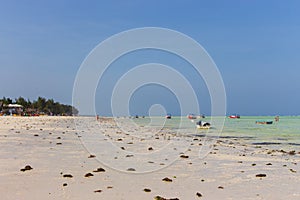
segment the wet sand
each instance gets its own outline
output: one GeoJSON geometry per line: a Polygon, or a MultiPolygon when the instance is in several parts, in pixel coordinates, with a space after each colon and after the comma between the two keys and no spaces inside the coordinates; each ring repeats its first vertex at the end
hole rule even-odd
{"type": "MultiPolygon", "coordinates": [[[[113,143],[115,149],[98,152],[88,152],[86,137],[93,131],[89,128],[84,132],[75,127],[73,117],[0,117],[0,189],[1,199],[114,199],[118,200],[139,199],[232,199],[300,199],[300,148],[296,146],[292,150],[281,149],[271,145],[250,145],[237,138],[218,138],[213,142],[210,151],[205,157],[199,158],[199,149],[205,145],[204,138],[195,136],[188,139],[177,136],[168,130],[161,133],[148,133],[146,138],[137,137],[119,130],[111,119],[101,119],[98,123],[95,118],[81,118],[84,120],[88,119],[95,132],[100,124],[104,133],[100,131],[102,143],[106,141],[113,143]],[[179,148],[172,147],[173,154],[164,155],[159,149],[172,140],[185,140],[190,143],[185,152],[179,148]],[[161,157],[146,157],[153,153],[161,154],[161,157]],[[178,158],[173,162],[173,155],[178,158]]],[[[95,139],[92,144],[98,144],[95,139]]]]}

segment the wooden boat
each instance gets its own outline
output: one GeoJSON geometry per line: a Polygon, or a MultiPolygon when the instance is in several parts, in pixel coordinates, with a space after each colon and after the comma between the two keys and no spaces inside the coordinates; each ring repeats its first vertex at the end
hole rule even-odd
{"type": "Polygon", "coordinates": [[[199,129],[210,129],[211,128],[211,124],[207,122],[202,121],[198,121],[196,124],[196,127],[199,129]]]}
{"type": "Polygon", "coordinates": [[[273,121],[257,121],[254,123],[259,124],[273,124],[273,121]]]}
{"type": "Polygon", "coordinates": [[[192,114],[190,114],[186,117],[189,119],[196,119],[197,118],[196,115],[192,114]]]}
{"type": "Polygon", "coordinates": [[[236,114],[232,115],[230,115],[229,118],[235,119],[240,118],[240,115],[236,114]]]}
{"type": "Polygon", "coordinates": [[[210,129],[212,127],[208,126],[201,126],[197,125],[197,129],[210,129]]]}

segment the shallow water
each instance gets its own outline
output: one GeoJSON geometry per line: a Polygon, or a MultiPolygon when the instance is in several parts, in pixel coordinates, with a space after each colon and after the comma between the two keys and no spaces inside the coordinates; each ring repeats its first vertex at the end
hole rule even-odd
{"type": "MultiPolygon", "coordinates": [[[[167,128],[171,129],[176,130],[180,129],[186,131],[187,134],[205,134],[206,136],[235,139],[243,140],[247,143],[257,145],[265,145],[288,146],[298,148],[300,148],[300,116],[281,116],[279,122],[275,122],[274,116],[241,116],[241,119],[233,119],[225,118],[223,129],[221,125],[222,118],[216,116],[215,118],[219,124],[215,127],[213,123],[212,124],[213,129],[207,130],[196,130],[195,124],[199,119],[193,121],[189,120],[185,117],[172,117],[172,119],[166,120],[163,118],[154,118],[157,120],[152,120],[152,126],[163,126],[163,128],[167,128]],[[273,121],[273,124],[256,124],[255,121],[273,121]],[[182,123],[180,126],[180,122],[182,123]]],[[[149,124],[150,120],[149,118],[141,118],[133,120],[141,126],[145,126],[149,124]]],[[[211,122],[212,118],[208,117],[200,120],[211,122]]]]}

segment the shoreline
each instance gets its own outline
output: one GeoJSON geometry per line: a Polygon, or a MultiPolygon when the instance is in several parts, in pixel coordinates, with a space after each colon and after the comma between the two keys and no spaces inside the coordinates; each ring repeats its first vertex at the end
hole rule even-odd
{"type": "MultiPolygon", "coordinates": [[[[153,199],[158,196],[168,199],[174,198],[185,199],[300,199],[299,185],[300,159],[300,150],[282,152],[280,148],[273,150],[269,145],[258,148],[254,145],[250,145],[237,138],[219,138],[210,143],[208,138],[194,137],[189,139],[190,143],[185,152],[180,152],[180,145],[169,158],[176,156],[174,161],[164,159],[169,157],[163,153],[168,152],[159,150],[168,142],[182,139],[168,132],[158,133],[150,132],[142,138],[136,136],[134,131],[129,133],[120,131],[111,120],[100,121],[101,128],[105,131],[105,139],[109,138],[118,150],[108,149],[112,154],[104,152],[88,152],[82,142],[84,135],[89,133],[80,132],[75,128],[73,116],[51,117],[39,117],[22,118],[14,117],[0,117],[1,128],[0,137],[1,141],[0,148],[0,192],[4,199],[104,199],[153,199]],[[146,169],[159,169],[148,173],[139,173],[139,167],[129,160],[135,160],[144,163],[146,169]],[[206,143],[211,145],[208,155],[199,158],[199,151],[206,143]],[[116,159],[119,166],[123,171],[117,170],[102,161],[107,160],[113,164],[116,159]],[[162,156],[161,160],[151,156],[153,152],[159,152],[162,156]],[[32,169],[26,170],[28,164],[32,169]],[[130,164],[131,172],[126,164],[130,164]],[[144,156],[140,158],[140,154],[144,156]]],[[[92,123],[96,122],[95,117],[75,117],[92,123]]]]}

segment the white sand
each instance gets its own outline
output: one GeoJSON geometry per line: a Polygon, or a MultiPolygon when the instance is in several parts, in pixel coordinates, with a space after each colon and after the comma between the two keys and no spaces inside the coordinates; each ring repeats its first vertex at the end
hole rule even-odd
{"type": "MultiPolygon", "coordinates": [[[[204,158],[200,159],[198,155],[202,137],[198,140],[186,139],[194,144],[187,147],[188,151],[183,153],[190,158],[179,158],[173,163],[174,154],[179,157],[183,146],[169,147],[175,151],[168,155],[159,149],[172,141],[187,140],[170,134],[156,135],[152,133],[145,134],[145,138],[136,137],[134,130],[133,135],[120,132],[111,121],[101,122],[102,132],[104,129],[106,134],[102,134],[94,118],[75,118],[91,121],[90,127],[84,132],[75,128],[73,117],[0,117],[0,189],[1,199],[117,199],[153,199],[157,196],[187,200],[200,199],[300,199],[300,162],[299,146],[296,150],[296,155],[291,155],[277,151],[271,152],[266,147],[258,148],[244,144],[239,140],[219,139],[212,151],[204,158]],[[110,149],[106,149],[105,141],[111,141],[114,146],[110,149]],[[34,169],[23,172],[19,170],[29,165],[34,169]],[[100,167],[105,169],[105,172],[92,172],[100,167]],[[173,182],[165,182],[161,180],[166,177],[171,178],[173,182]],[[100,136],[99,140],[93,137],[97,129],[100,136]],[[98,148],[88,147],[95,144],[104,145],[98,148]],[[128,172],[129,165],[138,171],[128,172]],[[71,174],[73,178],[63,178],[64,174],[71,174]],[[100,150],[101,152],[88,152],[86,149],[100,150]],[[267,174],[262,178],[256,177],[257,174],[267,174]],[[92,173],[95,176],[84,177],[88,173],[92,173]],[[197,197],[196,192],[202,193],[202,197],[197,197]],[[92,154],[96,155],[95,159],[88,157],[92,154]],[[144,192],[145,188],[151,189],[151,192],[144,192]],[[154,172],[139,173],[145,170],[154,172]],[[147,148],[153,147],[153,152],[147,148]],[[166,167],[162,163],[171,165],[166,167]],[[93,192],[100,189],[102,192],[93,192]],[[90,136],[94,140],[88,140],[90,136]],[[64,182],[68,186],[63,186],[64,182]],[[269,163],[273,165],[265,165],[269,163]]],[[[187,144],[184,141],[181,145],[187,144]]]]}

